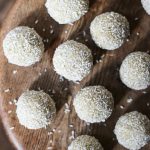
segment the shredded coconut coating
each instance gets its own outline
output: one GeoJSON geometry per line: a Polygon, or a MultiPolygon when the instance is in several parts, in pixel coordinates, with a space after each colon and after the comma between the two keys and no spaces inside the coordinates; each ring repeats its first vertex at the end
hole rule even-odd
{"type": "Polygon", "coordinates": [[[85,12],[86,14],[89,8],[89,0],[47,0],[46,4],[45,5],[47,9],[50,16],[60,24],[65,24],[72,23],[78,20],[84,15],[85,15],[85,12]]]}
{"type": "Polygon", "coordinates": [[[92,136],[84,135],[80,135],[82,136],[79,136],[73,141],[72,142],[68,148],[68,150],[103,150],[103,147],[102,146],[96,138],[92,136]]]}
{"type": "Polygon", "coordinates": [[[148,143],[150,139],[150,120],[144,115],[136,111],[132,111],[134,112],[127,113],[119,118],[119,119],[116,124],[114,132],[115,133],[119,143],[125,147],[126,148],[130,150],[138,150],[148,143]]]}
{"type": "Polygon", "coordinates": [[[88,47],[83,44],[77,42],[72,40],[68,41],[67,41],[59,46],[56,50],[53,59],[53,64],[56,72],[60,75],[64,77],[69,80],[76,82],[76,81],[80,81],[88,74],[89,74],[93,66],[93,59],[91,51],[88,47]]]}
{"type": "Polygon", "coordinates": [[[141,2],[143,6],[143,7],[148,14],[150,15],[150,0],[141,0],[141,2]]]}
{"type": "Polygon", "coordinates": [[[150,84],[150,55],[144,52],[134,52],[130,54],[124,59],[124,60],[121,66],[120,71],[120,77],[123,83],[128,87],[135,90],[139,90],[146,89],[150,84]]]}
{"type": "Polygon", "coordinates": [[[98,46],[103,49],[109,50],[113,50],[119,48],[124,42],[130,34],[129,27],[129,23],[127,19],[123,16],[120,14],[113,12],[106,12],[96,17],[92,22],[90,28],[91,35],[93,39],[98,46]]]}
{"type": "Polygon", "coordinates": [[[114,102],[112,94],[106,89],[102,86],[91,86],[87,87],[78,92],[74,100],[74,105],[76,112],[81,120],[83,120],[90,123],[103,122],[111,115],[114,107],[114,102]]]}
{"type": "Polygon", "coordinates": [[[26,26],[19,26],[10,31],[6,36],[3,42],[3,47],[4,53],[7,58],[9,63],[15,64],[19,66],[29,66],[36,63],[36,62],[40,61],[44,51],[44,45],[42,41],[42,38],[37,34],[35,30],[26,26]]]}
{"type": "Polygon", "coordinates": [[[29,129],[37,129],[45,127],[51,123],[54,120],[56,112],[55,104],[51,97],[47,94],[42,91],[35,91],[31,90],[33,91],[28,91],[23,93],[19,98],[18,103],[17,101],[17,106],[16,113],[18,117],[20,124],[28,128],[29,129]]]}

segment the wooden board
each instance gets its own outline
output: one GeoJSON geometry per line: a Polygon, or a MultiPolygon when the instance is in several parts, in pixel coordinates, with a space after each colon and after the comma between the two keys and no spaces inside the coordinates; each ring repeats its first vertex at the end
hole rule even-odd
{"type": "MultiPolygon", "coordinates": [[[[137,110],[145,114],[150,118],[150,107],[147,106],[147,102],[150,102],[150,88],[145,91],[135,91],[128,88],[122,84],[119,78],[118,69],[122,61],[127,54],[133,51],[146,51],[150,50],[150,16],[147,15],[140,4],[140,0],[90,0],[90,9],[88,13],[73,25],[59,25],[52,19],[48,15],[44,6],[44,0],[16,0],[16,1],[5,20],[2,24],[0,32],[0,105],[1,103],[0,113],[6,132],[10,140],[16,149],[35,150],[45,150],[52,146],[54,150],[66,150],[71,141],[70,139],[71,133],[74,129],[76,136],[83,134],[87,134],[95,136],[102,144],[105,150],[126,150],[122,146],[118,144],[113,133],[114,126],[120,115],[133,110],[137,110]],[[22,92],[28,89],[39,89],[39,88],[52,95],[56,103],[57,109],[57,116],[54,124],[49,129],[28,130],[19,124],[15,112],[16,106],[8,104],[11,100],[16,99],[20,96],[22,92]],[[4,56],[2,46],[2,42],[7,32],[18,25],[26,25],[35,28],[38,33],[45,39],[49,39],[49,43],[45,43],[45,52],[42,61],[30,67],[20,67],[15,65],[9,64],[4,56]],[[61,43],[68,39],[74,39],[85,44],[92,49],[94,58],[94,67],[92,71],[79,85],[65,80],[61,81],[59,76],[53,71],[52,59],[55,48],[61,43]],[[113,114],[105,123],[93,124],[88,125],[79,119],[76,114],[72,105],[73,98],[79,89],[88,85],[103,85],[106,87],[112,92],[115,99],[115,108],[113,114]],[[128,42],[126,42],[120,49],[113,51],[106,51],[99,48],[93,42],[89,33],[89,25],[96,15],[100,14],[107,11],[116,11],[126,16],[130,22],[131,30],[131,35],[128,42]],[[64,113],[65,103],[68,103],[71,110],[71,112],[67,114],[64,113]],[[52,130],[56,129],[53,135],[48,135],[47,132],[52,130]],[[133,102],[129,104],[126,102],[128,98],[133,98],[133,102]],[[50,26],[53,26],[54,33],[50,35],[50,26]],[[104,56],[101,63],[96,63],[96,60],[100,60],[101,56],[104,56]],[[18,70],[16,74],[12,74],[14,70],[18,70]],[[86,32],[86,36],[82,35],[84,30],[86,32]],[[3,92],[7,89],[11,90],[8,92],[3,92]],[[40,21],[36,24],[35,24],[36,20],[40,21]],[[68,127],[73,124],[73,128],[68,127]],[[123,105],[124,109],[119,108],[123,105]],[[50,90],[54,90],[56,92],[51,92],[50,90]],[[89,42],[85,42],[87,38],[89,42]],[[12,113],[8,113],[11,109],[12,113]],[[14,126],[14,130],[10,129],[14,126]]],[[[142,150],[146,150],[150,149],[150,144],[145,146],[142,150]]]]}

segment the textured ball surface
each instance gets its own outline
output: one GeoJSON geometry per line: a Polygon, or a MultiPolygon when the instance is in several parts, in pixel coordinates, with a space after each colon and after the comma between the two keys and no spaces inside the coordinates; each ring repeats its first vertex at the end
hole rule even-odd
{"type": "Polygon", "coordinates": [[[143,7],[148,14],[150,15],[150,0],[141,0],[143,7]]]}
{"type": "Polygon", "coordinates": [[[56,72],[60,75],[64,77],[69,80],[76,81],[80,81],[88,74],[89,74],[93,65],[93,59],[91,51],[88,47],[83,44],[79,43],[75,41],[71,40],[72,41],[68,41],[62,44],[56,49],[53,59],[53,64],[56,72]]]}
{"type": "Polygon", "coordinates": [[[46,4],[45,5],[47,9],[50,16],[60,24],[66,24],[71,23],[78,20],[88,11],[89,7],[89,0],[47,0],[46,4]]]}
{"type": "Polygon", "coordinates": [[[119,119],[116,124],[114,132],[116,135],[119,143],[128,149],[133,150],[137,150],[139,149],[148,143],[150,139],[150,120],[144,115],[136,111],[132,111],[134,112],[127,113],[119,118],[119,119]]]}
{"type": "Polygon", "coordinates": [[[150,55],[144,52],[134,52],[130,54],[123,60],[120,70],[120,77],[123,83],[128,87],[135,90],[139,90],[146,89],[150,84],[150,55]]]}
{"type": "Polygon", "coordinates": [[[118,48],[122,45],[129,35],[130,34],[129,27],[129,23],[127,19],[123,16],[117,13],[113,12],[106,12],[96,17],[92,22],[90,28],[91,35],[93,39],[98,46],[103,49],[109,50],[113,50],[118,48]]]}
{"type": "Polygon", "coordinates": [[[71,144],[68,148],[68,150],[103,150],[103,147],[102,146],[96,138],[91,136],[86,135],[82,135],[78,137],[73,141],[72,142],[71,144]]]}
{"type": "Polygon", "coordinates": [[[112,113],[114,105],[113,97],[111,93],[106,89],[102,86],[91,86],[84,88],[80,91],[77,94],[74,100],[74,105],[76,112],[81,120],[83,120],[90,123],[100,122],[104,122],[112,113]]]}
{"type": "Polygon", "coordinates": [[[29,91],[25,92],[20,96],[18,101],[17,103],[17,107],[16,111],[20,124],[28,128],[29,129],[38,129],[44,127],[45,127],[51,123],[54,119],[56,112],[55,104],[51,97],[47,94],[42,91],[29,91]]]}
{"type": "Polygon", "coordinates": [[[3,42],[3,45],[4,53],[10,63],[15,64],[19,66],[29,66],[36,63],[36,62],[40,61],[44,51],[44,45],[42,41],[42,38],[38,35],[34,29],[24,26],[19,26],[10,31],[6,36],[3,42]]]}

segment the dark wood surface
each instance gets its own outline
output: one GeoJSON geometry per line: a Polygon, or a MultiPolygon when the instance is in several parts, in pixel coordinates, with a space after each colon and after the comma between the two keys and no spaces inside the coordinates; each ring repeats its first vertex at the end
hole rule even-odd
{"type": "MultiPolygon", "coordinates": [[[[0,149],[3,150],[15,150],[15,149],[12,143],[11,144],[7,134],[4,129],[3,125],[1,121],[1,116],[0,119],[0,149]]],[[[15,1],[16,0],[0,0],[0,27],[3,21],[7,15],[9,11],[13,5],[15,1]]]]}
{"type": "MultiPolygon", "coordinates": [[[[1,86],[0,95],[0,101],[1,103],[0,112],[3,124],[10,140],[17,149],[34,150],[46,150],[47,148],[52,146],[54,150],[66,150],[68,145],[71,141],[69,138],[73,129],[75,132],[75,136],[86,134],[92,135],[99,139],[105,150],[126,150],[122,146],[118,144],[113,133],[114,126],[118,118],[125,113],[133,110],[137,110],[145,114],[150,118],[150,107],[146,106],[149,101],[150,103],[150,89],[143,91],[135,91],[128,88],[122,84],[119,78],[118,69],[122,61],[127,54],[133,51],[146,51],[150,50],[150,17],[146,14],[141,5],[140,0],[90,0],[90,9],[88,13],[73,25],[59,25],[52,19],[48,15],[44,6],[44,0],[16,0],[12,7],[8,10],[10,11],[1,23],[0,40],[0,88],[1,86]],[[39,34],[45,39],[49,39],[49,43],[45,43],[45,52],[42,61],[30,67],[19,67],[8,63],[3,53],[2,44],[3,39],[7,32],[18,25],[26,25],[30,27],[34,27],[39,34]],[[16,105],[10,105],[9,101],[18,98],[22,92],[28,89],[38,89],[38,87],[53,96],[56,103],[57,111],[57,116],[54,124],[53,124],[47,129],[40,129],[35,131],[26,129],[18,123],[18,120],[15,113],[16,105]],[[81,42],[86,44],[90,48],[92,49],[94,58],[94,67],[90,74],[78,84],[75,84],[66,80],[60,82],[60,76],[54,72],[52,62],[53,53],[58,45],[68,39],[76,39],[81,42]],[[79,119],[76,114],[72,105],[73,98],[79,89],[88,85],[103,85],[109,89],[113,94],[115,101],[115,108],[113,114],[105,123],[93,124],[88,125],[79,119]],[[89,25],[95,16],[107,11],[116,11],[126,16],[130,22],[131,30],[131,35],[129,38],[129,42],[125,42],[122,47],[114,51],[106,51],[99,48],[93,42],[89,33],[89,25]],[[71,110],[71,112],[67,114],[64,113],[65,103],[68,103],[71,110]],[[53,135],[48,135],[47,132],[55,128],[56,130],[53,135]],[[133,102],[130,104],[126,103],[128,98],[133,98],[133,102]],[[54,33],[50,35],[50,26],[53,26],[54,33]],[[101,63],[95,63],[103,56],[104,56],[101,63]],[[86,37],[83,36],[83,31],[86,31],[86,37]],[[7,93],[3,91],[7,89],[11,90],[7,93]],[[18,72],[14,75],[13,73],[14,69],[18,72]],[[38,24],[34,24],[36,20],[39,20],[38,24]],[[43,27],[47,31],[43,32],[43,27]],[[68,127],[73,124],[73,128],[68,127]],[[14,126],[14,130],[9,129],[14,126]],[[119,108],[123,105],[124,109],[119,108]],[[55,92],[51,92],[50,90],[55,90],[55,92]],[[84,41],[88,38],[88,42],[84,41]],[[8,113],[11,109],[12,113],[8,113]],[[47,70],[45,73],[45,67],[47,70]]],[[[148,144],[141,150],[150,150],[150,144],[148,144]]]]}

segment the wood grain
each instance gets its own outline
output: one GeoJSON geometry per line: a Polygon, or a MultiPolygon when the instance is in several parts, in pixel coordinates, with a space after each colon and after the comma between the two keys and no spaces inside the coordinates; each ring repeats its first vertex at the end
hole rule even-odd
{"type": "MultiPolygon", "coordinates": [[[[125,113],[133,110],[137,110],[145,114],[150,118],[150,107],[147,107],[147,102],[150,102],[150,89],[147,89],[147,93],[144,94],[143,91],[137,91],[131,90],[122,84],[119,78],[118,69],[122,61],[127,54],[133,51],[146,51],[150,49],[150,16],[147,15],[140,4],[140,0],[90,0],[90,9],[88,13],[73,25],[59,25],[52,19],[48,15],[44,6],[44,0],[16,0],[15,4],[9,13],[8,17],[3,21],[0,33],[0,49],[1,47],[0,56],[0,88],[1,86],[0,95],[1,103],[0,112],[5,129],[16,149],[35,150],[46,150],[47,148],[52,146],[54,150],[66,150],[71,141],[69,138],[71,135],[71,131],[74,130],[76,136],[83,134],[87,134],[95,136],[102,144],[105,150],[126,150],[122,146],[118,144],[113,133],[114,126],[118,118],[125,113]],[[49,43],[45,43],[45,52],[42,61],[30,67],[19,67],[8,63],[6,58],[4,56],[2,46],[2,42],[7,32],[18,25],[26,25],[35,28],[38,33],[45,39],[49,39],[49,43]],[[57,116],[54,124],[52,124],[48,129],[28,130],[19,124],[15,112],[15,105],[9,105],[9,101],[18,98],[22,92],[28,89],[40,89],[38,87],[53,96],[56,103],[57,111],[57,116]],[[60,76],[54,72],[52,62],[53,53],[58,45],[68,39],[74,39],[85,44],[92,49],[94,58],[94,67],[90,74],[78,84],[73,83],[66,80],[60,82],[60,76]],[[103,85],[109,89],[112,92],[115,99],[115,109],[111,117],[105,123],[93,124],[88,125],[79,119],[76,114],[72,105],[73,96],[83,87],[88,85],[103,85]],[[126,16],[130,22],[131,30],[131,35],[129,38],[129,42],[125,42],[122,47],[114,51],[106,51],[99,48],[93,42],[89,33],[89,25],[95,16],[107,11],[116,11],[126,16]],[[71,109],[71,112],[67,114],[64,113],[65,103],[68,103],[71,109]],[[48,135],[47,132],[53,129],[57,129],[53,135],[48,135]],[[129,104],[126,102],[129,97],[133,98],[133,103],[129,104]],[[96,63],[96,60],[98,60],[104,55],[103,61],[100,63],[96,63]],[[50,35],[50,26],[53,25],[54,33],[50,35]],[[10,92],[6,93],[3,91],[10,88],[10,92]],[[13,70],[17,70],[17,74],[13,75],[13,70]],[[124,105],[125,109],[120,109],[120,105],[124,105]],[[86,31],[86,37],[83,36],[83,31],[86,31]],[[13,110],[11,114],[7,114],[9,110],[13,110]],[[69,124],[73,124],[74,128],[70,128],[69,124]],[[39,20],[38,24],[34,24],[37,19],[39,20]],[[10,127],[15,127],[14,130],[10,130],[10,127]],[[55,89],[55,93],[50,91],[55,89]],[[47,30],[44,33],[43,28],[47,30]],[[88,42],[84,41],[88,38],[88,42]],[[137,32],[140,33],[137,37],[137,32]],[[48,71],[45,72],[45,67],[48,71]],[[140,18],[137,20],[134,18],[140,18]],[[69,31],[66,34],[65,31],[69,31]]],[[[146,150],[150,149],[150,144],[148,144],[141,150],[146,150]]]]}

